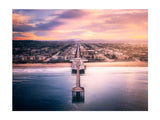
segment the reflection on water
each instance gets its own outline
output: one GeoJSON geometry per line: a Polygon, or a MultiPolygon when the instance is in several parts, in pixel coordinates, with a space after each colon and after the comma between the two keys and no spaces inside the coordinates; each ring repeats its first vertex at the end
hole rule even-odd
{"type": "Polygon", "coordinates": [[[84,103],[84,91],[80,91],[76,92],[77,91],[72,91],[72,103],[84,103]]]}
{"type": "Polygon", "coordinates": [[[58,111],[67,110],[79,110],[84,111],[89,110],[94,111],[111,110],[109,111],[118,110],[122,111],[127,110],[148,110],[148,67],[88,67],[84,74],[81,74],[80,78],[81,80],[81,84],[85,89],[85,94],[80,92],[78,93],[72,93],[71,88],[74,88],[76,84],[76,75],[71,73],[71,68],[64,68],[17,68],[13,69],[13,110],[50,110],[50,111],[54,110],[58,111]],[[78,104],[82,102],[84,104],[78,104]]]}
{"type": "Polygon", "coordinates": [[[79,66],[79,61],[78,59],[76,66],[77,70],[76,71],[76,87],[72,88],[72,103],[78,103],[83,102],[84,104],[84,89],[85,88],[81,87],[80,80],[80,72],[79,68],[80,64],[79,66]]]}

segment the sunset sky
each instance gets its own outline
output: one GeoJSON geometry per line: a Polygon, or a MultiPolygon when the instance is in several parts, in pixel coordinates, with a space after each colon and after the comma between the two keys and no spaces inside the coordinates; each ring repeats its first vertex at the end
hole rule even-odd
{"type": "Polygon", "coordinates": [[[131,41],[138,40],[143,40],[148,41],[148,10],[146,9],[112,9],[57,9],[48,9],[50,10],[45,9],[39,10],[41,9],[13,9],[13,40],[59,40],[76,39],[91,40],[95,39],[110,40],[133,40],[131,41]]]}

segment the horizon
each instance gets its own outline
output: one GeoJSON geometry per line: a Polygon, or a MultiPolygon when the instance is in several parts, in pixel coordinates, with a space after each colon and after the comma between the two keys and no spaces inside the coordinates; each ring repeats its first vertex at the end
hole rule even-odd
{"type": "Polygon", "coordinates": [[[127,40],[129,41],[123,40],[106,40],[100,39],[102,40],[98,39],[100,40],[96,39],[92,40],[84,40],[80,39],[80,40],[73,39],[69,39],[63,40],[65,39],[61,40],[12,40],[15,41],[32,41],[37,42],[35,41],[39,42],[37,41],[42,42],[72,42],[70,41],[77,42],[81,42],[90,43],[88,42],[96,43],[100,43],[98,42],[103,43],[115,43],[120,44],[118,43],[131,44],[140,44],[136,42],[141,42],[141,44],[148,44],[148,40],[133,40],[135,41],[127,40]]]}
{"type": "Polygon", "coordinates": [[[24,40],[53,41],[68,40],[72,39],[77,40],[88,40],[86,41],[95,40],[113,41],[117,42],[120,41],[129,42],[133,42],[137,41],[144,42],[144,41],[148,42],[148,9],[101,9],[103,10],[95,9],[47,9],[49,10],[41,9],[13,9],[13,33],[12,31],[13,36],[13,40],[24,40]]]}

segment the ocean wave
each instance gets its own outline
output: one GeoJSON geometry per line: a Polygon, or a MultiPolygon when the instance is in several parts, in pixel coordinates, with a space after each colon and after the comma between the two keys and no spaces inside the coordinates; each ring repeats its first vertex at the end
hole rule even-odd
{"type": "Polygon", "coordinates": [[[13,71],[13,73],[55,73],[62,72],[66,72],[71,70],[71,68],[14,68],[13,71]]]}

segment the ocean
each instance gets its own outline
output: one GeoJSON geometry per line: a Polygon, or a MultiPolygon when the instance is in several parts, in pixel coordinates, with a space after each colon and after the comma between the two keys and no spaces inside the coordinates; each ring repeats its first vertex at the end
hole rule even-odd
{"type": "Polygon", "coordinates": [[[22,68],[22,67],[13,68],[13,84],[12,89],[13,97],[13,111],[147,111],[148,109],[148,67],[87,67],[84,74],[80,74],[80,81],[81,85],[84,89],[84,99],[81,101],[73,102],[72,93],[72,88],[76,86],[76,74],[73,74],[70,67],[39,67],[35,68],[27,67],[22,68]]]}

